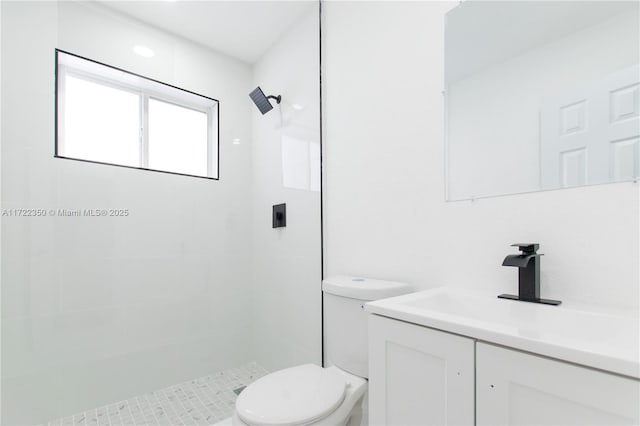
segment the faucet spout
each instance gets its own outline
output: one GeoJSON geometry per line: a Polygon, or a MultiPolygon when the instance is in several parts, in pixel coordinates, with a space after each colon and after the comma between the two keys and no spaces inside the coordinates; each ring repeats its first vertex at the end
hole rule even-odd
{"type": "Polygon", "coordinates": [[[561,303],[560,301],[550,300],[540,298],[540,256],[543,255],[536,252],[540,245],[536,243],[528,243],[526,244],[514,244],[511,246],[517,246],[521,252],[520,254],[507,255],[502,264],[504,266],[519,267],[519,272],[518,295],[503,294],[498,296],[500,298],[556,305],[561,303]]]}
{"type": "Polygon", "coordinates": [[[543,254],[521,254],[517,255],[509,255],[503,260],[502,266],[510,266],[522,268],[526,268],[531,260],[542,255],[543,254]]]}

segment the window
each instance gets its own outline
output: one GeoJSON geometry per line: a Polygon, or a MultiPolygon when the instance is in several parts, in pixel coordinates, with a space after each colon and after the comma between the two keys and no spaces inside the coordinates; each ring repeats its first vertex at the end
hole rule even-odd
{"type": "Polygon", "coordinates": [[[55,157],[65,158],[151,170],[218,179],[218,101],[210,98],[152,80],[58,50],[56,54],[56,85],[57,89],[56,112],[57,133],[55,157]]]}

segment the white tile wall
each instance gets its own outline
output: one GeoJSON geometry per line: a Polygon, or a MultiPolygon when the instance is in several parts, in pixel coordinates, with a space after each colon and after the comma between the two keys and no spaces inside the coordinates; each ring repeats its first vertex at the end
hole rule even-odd
{"type": "Polygon", "coordinates": [[[267,374],[267,371],[256,362],[222,371],[107,405],[48,422],[48,426],[90,426],[143,425],[211,425],[231,416],[237,395],[234,391],[267,374]]]}
{"type": "Polygon", "coordinates": [[[1,2],[2,14],[2,204],[4,208],[90,208],[97,205],[131,210],[127,218],[47,217],[40,220],[2,218],[2,246],[6,248],[2,261],[2,425],[38,424],[88,407],[244,363],[255,359],[251,351],[250,316],[246,314],[250,293],[251,195],[251,156],[248,145],[232,146],[233,136],[249,141],[251,66],[137,22],[104,12],[95,2],[46,2],[1,2]],[[222,101],[220,139],[221,180],[213,181],[53,158],[54,112],[54,48],[66,50],[216,98],[222,101]],[[144,60],[130,49],[143,40],[157,52],[153,60],[144,60]]]}
{"type": "Polygon", "coordinates": [[[310,3],[308,15],[273,47],[256,68],[145,25],[107,13],[94,2],[0,2],[2,14],[2,204],[4,208],[130,208],[128,218],[44,218],[40,220],[2,220],[2,246],[6,248],[2,260],[2,424],[39,424],[79,410],[256,359],[270,369],[320,360],[320,193],[282,187],[281,135],[319,136],[317,4],[310,3]],[[220,157],[221,180],[212,181],[53,158],[54,111],[53,72],[55,47],[221,99],[220,157]],[[283,95],[283,105],[264,117],[252,106],[246,94],[257,84],[283,95]],[[271,230],[271,204],[287,202],[289,224],[285,230],[271,230]],[[157,52],[151,61],[136,56],[130,48],[142,40],[157,52]],[[233,146],[234,137],[243,142],[233,146]]]}
{"type": "MultiPolygon", "coordinates": [[[[282,95],[282,103],[264,116],[254,109],[252,113],[253,145],[253,220],[252,237],[253,241],[252,282],[253,347],[251,353],[260,363],[273,370],[308,362],[319,363],[321,351],[321,288],[320,193],[314,189],[312,176],[308,175],[308,182],[297,189],[288,188],[283,168],[283,141],[293,137],[314,143],[319,140],[319,101],[318,14],[317,5],[310,5],[307,14],[254,65],[254,84],[282,95]],[[287,227],[271,229],[271,205],[287,203],[287,227]],[[300,104],[303,109],[294,109],[293,104],[300,104]]],[[[319,163],[319,158],[311,158],[305,166],[310,174],[319,163]]]]}

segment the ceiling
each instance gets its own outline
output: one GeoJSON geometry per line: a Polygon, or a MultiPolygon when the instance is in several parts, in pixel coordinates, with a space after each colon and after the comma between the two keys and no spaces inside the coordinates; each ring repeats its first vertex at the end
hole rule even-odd
{"type": "Polygon", "coordinates": [[[248,63],[253,63],[305,14],[317,6],[317,1],[312,0],[280,1],[220,1],[214,0],[204,1],[178,0],[134,1],[96,0],[99,4],[153,26],[198,43],[248,63]]]}

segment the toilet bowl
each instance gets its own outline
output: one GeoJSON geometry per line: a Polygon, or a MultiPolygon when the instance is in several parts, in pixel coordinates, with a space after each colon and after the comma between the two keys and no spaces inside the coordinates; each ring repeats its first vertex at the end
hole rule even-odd
{"type": "Polygon", "coordinates": [[[338,276],[323,280],[324,306],[324,338],[326,358],[330,366],[325,368],[312,364],[305,364],[273,372],[255,381],[242,391],[236,400],[235,411],[230,421],[231,425],[254,426],[292,426],[296,425],[359,426],[363,415],[363,400],[366,394],[368,373],[367,334],[367,316],[364,310],[365,302],[409,293],[410,288],[407,284],[394,282],[344,276],[338,276]]]}
{"type": "Polygon", "coordinates": [[[311,364],[306,364],[281,370],[263,377],[250,385],[241,393],[236,402],[236,408],[232,420],[232,425],[263,426],[324,425],[359,425],[362,414],[362,400],[367,388],[367,381],[333,366],[324,368],[311,364]]]}

